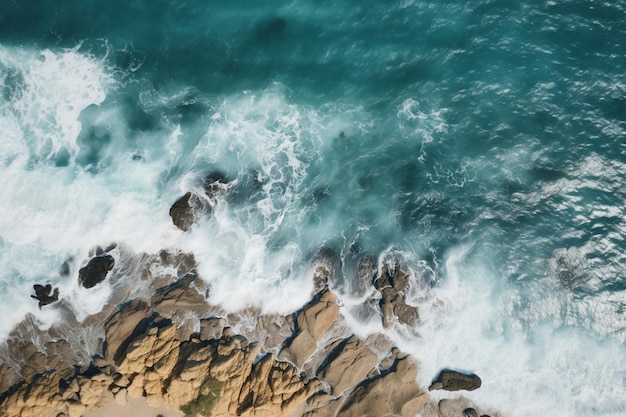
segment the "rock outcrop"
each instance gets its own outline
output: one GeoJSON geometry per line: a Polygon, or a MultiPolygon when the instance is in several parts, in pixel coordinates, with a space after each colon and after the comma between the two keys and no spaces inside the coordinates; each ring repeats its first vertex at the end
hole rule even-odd
{"type": "Polygon", "coordinates": [[[171,207],[169,211],[170,216],[174,225],[184,231],[188,231],[196,220],[196,212],[202,209],[203,205],[200,197],[196,194],[192,192],[188,192],[178,199],[171,207]]]}
{"type": "Polygon", "coordinates": [[[406,292],[409,287],[409,276],[406,272],[402,270],[398,264],[392,265],[385,263],[379,276],[374,279],[374,286],[381,293],[381,298],[379,303],[382,313],[383,326],[387,328],[391,327],[395,321],[413,327],[419,323],[419,316],[417,308],[406,303],[406,292]]]}
{"type": "Polygon", "coordinates": [[[442,389],[449,391],[455,391],[464,390],[471,391],[480,387],[482,383],[481,378],[474,374],[465,374],[457,371],[445,369],[441,371],[437,378],[433,382],[429,388],[430,391],[442,389]]]}
{"type": "Polygon", "coordinates": [[[106,253],[104,253],[92,258],[87,265],[79,270],[79,282],[83,287],[88,289],[93,287],[103,281],[104,281],[109,271],[114,268],[115,262],[114,257],[106,253]]]}
{"type": "Polygon", "coordinates": [[[40,309],[44,306],[58,301],[59,292],[59,288],[54,288],[54,292],[50,284],[43,286],[39,284],[32,285],[36,294],[30,297],[38,300],[38,304],[40,309]]]}
{"type": "MultiPolygon", "coordinates": [[[[124,405],[129,397],[144,397],[151,406],[165,406],[182,410],[189,415],[268,417],[358,417],[411,417],[422,411],[434,410],[432,416],[473,417],[474,405],[464,403],[459,415],[457,404],[452,407],[430,401],[428,392],[417,384],[418,363],[411,357],[401,352],[383,334],[373,335],[364,340],[350,333],[341,314],[336,296],[320,281],[321,285],[311,301],[290,316],[264,315],[253,309],[241,312],[239,319],[233,314],[224,315],[219,308],[206,303],[204,288],[197,278],[192,260],[163,253],[160,258],[185,271],[177,279],[155,291],[151,297],[136,298],[117,306],[102,324],[103,345],[89,363],[68,365],[66,349],[70,345],[60,340],[50,342],[43,350],[30,342],[14,348],[20,351],[22,366],[17,370],[5,364],[0,365],[0,415],[10,417],[80,417],[86,410],[98,408],[106,399],[124,405]],[[255,317],[254,331],[243,336],[233,329],[244,330],[243,322],[250,322],[248,314],[255,317]],[[447,413],[452,408],[456,414],[447,413]]],[[[400,321],[396,308],[403,303],[404,277],[386,271],[380,279],[379,290],[390,298],[391,312],[400,321]]],[[[439,385],[467,389],[470,381],[443,371],[439,385]]]]}
{"type": "Polygon", "coordinates": [[[184,231],[188,231],[202,213],[210,213],[216,198],[227,189],[229,181],[225,174],[218,171],[210,172],[202,181],[204,192],[189,191],[177,200],[170,208],[169,213],[173,223],[176,227],[184,231]]]}
{"type": "Polygon", "coordinates": [[[339,308],[336,297],[325,287],[321,292],[316,295],[311,302],[306,305],[303,309],[295,313],[294,328],[294,336],[286,341],[284,346],[279,354],[279,358],[289,361],[298,367],[302,368],[311,355],[318,350],[317,342],[336,322],[339,312],[339,308]]]}

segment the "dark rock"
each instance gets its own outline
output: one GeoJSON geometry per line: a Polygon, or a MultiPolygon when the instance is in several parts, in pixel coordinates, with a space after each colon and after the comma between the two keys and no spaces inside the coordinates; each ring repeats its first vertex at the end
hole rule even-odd
{"type": "Polygon", "coordinates": [[[184,196],[178,199],[172,206],[169,211],[170,216],[175,226],[184,231],[188,231],[194,223],[196,216],[196,212],[202,208],[202,202],[196,194],[188,191],[184,196]]]}
{"type": "Polygon", "coordinates": [[[64,262],[63,263],[59,269],[59,275],[64,276],[69,276],[71,271],[70,264],[73,260],[73,258],[69,258],[64,262]]]}
{"type": "Polygon", "coordinates": [[[473,408],[465,408],[467,409],[463,410],[463,417],[478,417],[478,415],[477,411],[473,408]]]}
{"type": "Polygon", "coordinates": [[[52,287],[49,283],[45,287],[39,284],[34,284],[33,287],[36,295],[31,295],[32,298],[38,300],[40,309],[44,306],[58,301],[59,290],[56,288],[52,291],[52,287]]]}
{"type": "Polygon", "coordinates": [[[451,370],[446,369],[441,371],[438,377],[433,382],[429,388],[429,391],[441,389],[449,391],[467,390],[468,391],[475,390],[481,386],[481,380],[476,374],[466,374],[451,370]]]}
{"type": "Polygon", "coordinates": [[[412,327],[416,326],[419,322],[419,313],[417,308],[406,304],[405,299],[405,295],[408,290],[410,281],[407,273],[402,270],[398,264],[394,265],[385,264],[382,269],[380,275],[374,279],[374,285],[381,295],[379,304],[383,315],[383,326],[387,328],[391,327],[396,318],[399,322],[412,327]]]}
{"type": "Polygon", "coordinates": [[[103,281],[106,277],[108,272],[114,267],[115,261],[111,255],[106,254],[92,258],[87,265],[79,270],[79,283],[85,288],[91,288],[103,281]]]}
{"type": "Polygon", "coordinates": [[[219,194],[225,190],[225,186],[230,182],[226,175],[221,172],[217,171],[213,171],[206,176],[203,181],[204,189],[207,197],[212,198],[219,194]]]}
{"type": "Polygon", "coordinates": [[[117,243],[112,243],[110,244],[104,248],[100,247],[102,246],[97,246],[93,248],[89,251],[90,256],[99,256],[107,253],[111,251],[117,247],[117,243]]]}

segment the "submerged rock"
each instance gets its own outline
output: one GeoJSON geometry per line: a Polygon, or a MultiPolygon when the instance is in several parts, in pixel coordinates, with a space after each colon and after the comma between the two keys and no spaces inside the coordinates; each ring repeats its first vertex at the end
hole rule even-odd
{"type": "Polygon", "coordinates": [[[213,171],[206,176],[203,181],[204,188],[205,192],[208,197],[212,197],[216,194],[220,193],[224,189],[224,185],[228,184],[230,181],[225,174],[219,171],[213,171]]]}
{"type": "Polygon", "coordinates": [[[83,287],[88,289],[93,287],[103,281],[106,277],[109,271],[114,267],[115,261],[111,255],[105,254],[92,258],[87,265],[79,270],[79,282],[83,287]]]}
{"type": "Polygon", "coordinates": [[[53,292],[52,287],[49,283],[45,287],[39,284],[32,285],[36,294],[31,296],[32,298],[38,300],[40,309],[44,306],[58,301],[59,289],[55,287],[53,292]]]}
{"type": "Polygon", "coordinates": [[[439,376],[435,379],[429,388],[430,391],[442,389],[449,391],[467,390],[468,391],[475,390],[481,386],[481,380],[476,374],[466,374],[456,371],[445,369],[440,372],[439,376]]]}

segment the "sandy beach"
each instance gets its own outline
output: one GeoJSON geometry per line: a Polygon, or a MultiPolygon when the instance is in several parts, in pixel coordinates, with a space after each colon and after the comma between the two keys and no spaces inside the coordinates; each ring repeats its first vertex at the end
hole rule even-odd
{"type": "Polygon", "coordinates": [[[160,416],[165,417],[183,417],[184,415],[181,411],[163,406],[156,407],[151,407],[144,397],[135,398],[127,397],[126,404],[122,405],[113,398],[105,399],[102,407],[95,410],[88,410],[83,413],[81,417],[156,417],[160,416]]]}

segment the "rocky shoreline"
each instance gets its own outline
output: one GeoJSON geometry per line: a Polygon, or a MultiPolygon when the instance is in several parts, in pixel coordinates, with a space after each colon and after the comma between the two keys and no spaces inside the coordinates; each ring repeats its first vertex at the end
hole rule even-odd
{"type": "MultiPolygon", "coordinates": [[[[206,302],[204,284],[197,276],[192,255],[172,254],[164,251],[158,256],[141,260],[147,267],[138,269],[154,287],[149,296],[115,300],[101,312],[80,323],[66,323],[43,332],[28,317],[13,333],[3,350],[0,366],[0,415],[11,417],[79,417],[87,410],[94,410],[113,397],[121,405],[131,398],[145,397],[150,407],[165,406],[183,411],[186,415],[318,417],[329,416],[402,416],[448,417],[501,416],[497,413],[484,411],[464,397],[436,402],[430,398],[428,389],[417,385],[418,361],[398,349],[382,334],[371,335],[364,340],[351,333],[341,313],[337,298],[327,287],[331,269],[321,262],[314,271],[315,292],[305,306],[288,316],[262,314],[253,309],[230,315],[206,302]],[[72,331],[91,325],[99,337],[95,355],[83,356],[69,340],[72,331]],[[167,276],[150,276],[150,262],[168,266],[173,272],[167,276]]],[[[399,268],[386,265],[372,283],[380,294],[381,319],[385,328],[399,322],[414,327],[420,318],[416,307],[406,304],[404,297],[409,281],[399,268]]],[[[444,370],[430,389],[469,390],[480,387],[480,378],[444,370]]],[[[106,275],[113,264],[108,260],[105,268],[99,268],[106,275]]]]}

